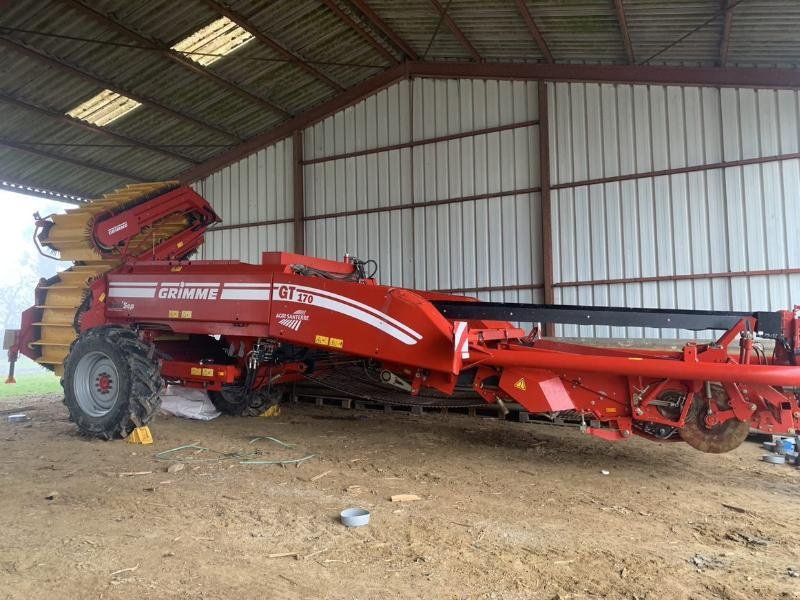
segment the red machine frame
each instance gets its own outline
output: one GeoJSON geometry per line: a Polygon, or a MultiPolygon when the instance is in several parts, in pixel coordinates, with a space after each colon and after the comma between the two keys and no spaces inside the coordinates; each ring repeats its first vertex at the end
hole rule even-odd
{"type": "MultiPolygon", "coordinates": [[[[515,402],[531,413],[568,413],[579,416],[586,432],[607,440],[625,439],[634,434],[653,439],[681,439],[671,434],[685,429],[693,419],[701,419],[700,429],[717,431],[727,422],[743,422],[763,432],[794,434],[800,422],[798,353],[800,349],[800,310],[742,315],[715,343],[688,343],[679,351],[613,349],[539,338],[538,331],[526,332],[504,319],[447,317],[440,304],[480,311],[482,305],[472,298],[383,286],[364,274],[361,263],[348,257],[340,262],[281,252],[265,252],[259,265],[230,261],[172,260],[200,244],[206,226],[218,219],[206,202],[185,187],[170,193],[95,222],[95,242],[100,251],[123,257],[119,265],[89,285],[87,309],[79,315],[79,332],[110,325],[135,329],[161,352],[161,376],[175,383],[216,391],[241,380],[249,370],[252,388],[303,381],[311,367],[306,360],[277,360],[274,353],[254,365],[251,352],[261,345],[301,349],[376,365],[403,385],[412,400],[430,390],[449,397],[467,381],[474,395],[489,403],[515,402]],[[155,220],[196,211],[205,215],[199,224],[137,257],[125,255],[128,241],[155,220]],[[771,336],[776,339],[774,354],[766,358],[755,338],[767,316],[774,321],[771,336]],[[228,361],[209,361],[205,341],[219,335],[220,346],[229,348],[228,361]],[[702,415],[697,416],[691,407],[703,405],[702,415]]],[[[18,342],[11,350],[37,359],[36,348],[28,343],[36,336],[34,308],[25,312],[18,342]]]]}

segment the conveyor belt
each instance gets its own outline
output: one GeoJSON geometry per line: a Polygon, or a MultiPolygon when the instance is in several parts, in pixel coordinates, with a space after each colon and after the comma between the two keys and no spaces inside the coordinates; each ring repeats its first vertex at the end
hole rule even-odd
{"type": "Polygon", "coordinates": [[[782,334],[780,312],[740,312],[668,309],[640,309],[620,307],[600,307],[569,305],[527,304],[518,303],[486,302],[435,301],[431,303],[448,319],[511,321],[587,325],[601,325],[627,327],[672,328],[696,331],[705,330],[728,330],[744,318],[755,318],[757,323],[755,329],[767,337],[776,337],[782,334]]]}

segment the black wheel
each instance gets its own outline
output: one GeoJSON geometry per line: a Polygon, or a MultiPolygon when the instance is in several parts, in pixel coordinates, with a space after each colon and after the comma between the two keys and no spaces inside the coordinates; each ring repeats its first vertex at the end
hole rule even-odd
{"type": "Polygon", "coordinates": [[[259,416],[272,405],[279,403],[283,396],[283,389],[279,386],[266,387],[253,391],[248,397],[242,386],[230,385],[223,387],[222,391],[208,391],[209,398],[215,407],[224,414],[235,416],[259,416]]]}
{"type": "Polygon", "coordinates": [[[127,436],[134,428],[148,424],[160,404],[159,393],[163,386],[157,362],[153,358],[153,347],[139,339],[133,331],[119,327],[102,327],[91,330],[80,336],[73,345],[66,360],[62,384],[70,417],[82,434],[103,439],[121,438],[127,436]]]}
{"type": "MultiPolygon", "coordinates": [[[[705,453],[723,453],[731,451],[743,443],[749,433],[750,423],[733,418],[711,427],[706,424],[705,419],[708,408],[708,400],[697,394],[688,412],[684,427],[679,430],[681,438],[692,447],[705,453]]],[[[719,385],[711,385],[711,393],[716,404],[722,411],[729,407],[729,398],[723,387],[719,385]]]]}

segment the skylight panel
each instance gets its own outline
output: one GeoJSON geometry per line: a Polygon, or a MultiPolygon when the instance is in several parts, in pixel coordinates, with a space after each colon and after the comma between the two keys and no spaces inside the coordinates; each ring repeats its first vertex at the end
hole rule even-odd
{"type": "Polygon", "coordinates": [[[110,90],[104,90],[99,94],[70,110],[67,115],[97,126],[106,126],[121,117],[140,106],[139,102],[110,90]]]}
{"type": "Polygon", "coordinates": [[[251,34],[226,17],[222,17],[172,46],[173,50],[186,54],[187,58],[205,66],[212,64],[224,56],[229,54],[253,39],[251,34]]]}

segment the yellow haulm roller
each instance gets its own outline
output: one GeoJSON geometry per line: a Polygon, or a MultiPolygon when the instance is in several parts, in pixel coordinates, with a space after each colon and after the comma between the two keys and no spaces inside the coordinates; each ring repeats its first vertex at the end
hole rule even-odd
{"type": "MultiPolygon", "coordinates": [[[[114,214],[169,191],[177,186],[179,182],[154,182],[126,186],[77,208],[69,209],[63,214],[51,215],[45,221],[49,222],[37,236],[42,247],[52,252],[54,258],[75,262],[72,267],[58,273],[56,277],[37,289],[37,308],[42,313],[35,324],[39,329],[39,338],[29,344],[40,348],[41,355],[37,362],[50,369],[58,376],[63,375],[63,364],[72,343],[77,337],[77,315],[87,297],[89,285],[99,276],[119,265],[120,260],[115,253],[112,258],[102,256],[93,241],[93,229],[98,215],[114,214]]],[[[129,253],[136,255],[180,232],[188,225],[185,217],[172,215],[154,224],[129,241],[129,253]]]]}

